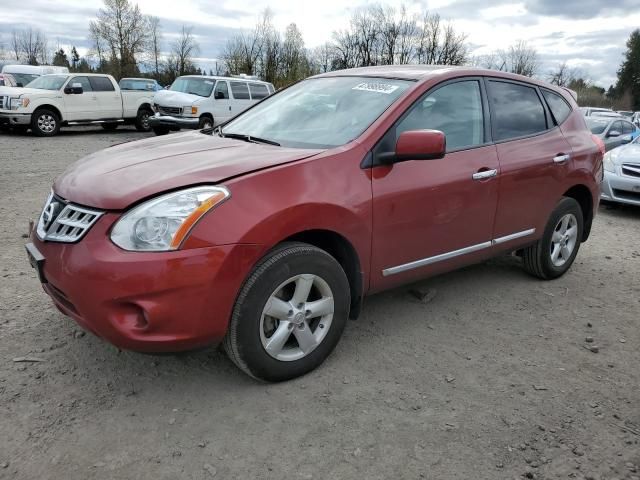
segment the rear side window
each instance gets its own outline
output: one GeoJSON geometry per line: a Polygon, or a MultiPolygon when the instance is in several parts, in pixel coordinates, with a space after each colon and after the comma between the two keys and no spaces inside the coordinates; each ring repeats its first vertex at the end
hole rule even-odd
{"type": "Polygon", "coordinates": [[[261,99],[267,97],[269,94],[268,90],[266,86],[267,85],[257,84],[249,84],[252,99],[261,99]]]}
{"type": "Polygon", "coordinates": [[[488,92],[492,107],[492,123],[494,140],[498,141],[530,135],[542,132],[547,129],[545,110],[535,89],[524,85],[494,81],[488,81],[488,92]]]}
{"type": "Polygon", "coordinates": [[[234,99],[250,99],[249,90],[246,83],[242,82],[231,82],[231,89],[234,99]]]}
{"type": "Polygon", "coordinates": [[[115,89],[110,79],[106,77],[88,77],[91,84],[93,91],[99,92],[110,91],[114,91],[115,89]]]}
{"type": "Polygon", "coordinates": [[[543,95],[548,104],[550,109],[557,124],[560,125],[567,119],[571,112],[571,108],[563,98],[559,95],[550,91],[546,90],[542,90],[543,95]]]}

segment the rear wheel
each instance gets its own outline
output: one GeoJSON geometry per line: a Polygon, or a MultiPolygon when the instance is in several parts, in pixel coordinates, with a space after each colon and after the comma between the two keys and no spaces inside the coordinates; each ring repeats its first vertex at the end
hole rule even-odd
{"type": "Polygon", "coordinates": [[[561,276],[570,268],[578,252],[583,232],[583,216],[581,208],[577,201],[572,198],[564,197],[557,205],[551,215],[547,224],[542,238],[535,244],[523,250],[523,265],[527,272],[541,279],[553,279],[561,276]]]}
{"type": "Polygon", "coordinates": [[[310,245],[301,243],[287,243],[273,250],[257,265],[242,288],[236,302],[224,344],[227,354],[237,366],[252,377],[266,381],[283,381],[303,375],[320,365],[332,351],[338,342],[348,318],[350,302],[350,291],[348,281],[340,264],[326,252],[310,245]]]}
{"type": "Polygon", "coordinates": [[[146,109],[139,109],[135,122],[135,126],[138,131],[145,132],[149,132],[151,129],[149,122],[149,118],[154,114],[150,110],[146,109]]]}
{"type": "Polygon", "coordinates": [[[102,123],[101,125],[104,130],[109,131],[113,131],[117,129],[118,127],[118,123],[102,123]]]}
{"type": "Polygon", "coordinates": [[[168,134],[170,130],[169,129],[168,127],[157,126],[152,128],[154,132],[157,136],[164,135],[168,134]]]}
{"type": "Polygon", "coordinates": [[[60,127],[60,120],[57,114],[53,111],[47,108],[36,110],[32,116],[31,125],[32,132],[37,136],[46,137],[54,136],[58,134],[60,127]]]}

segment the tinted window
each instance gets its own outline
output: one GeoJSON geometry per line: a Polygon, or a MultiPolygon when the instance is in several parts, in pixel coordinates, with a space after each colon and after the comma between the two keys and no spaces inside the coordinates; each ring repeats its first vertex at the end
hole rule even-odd
{"type": "Polygon", "coordinates": [[[89,80],[92,87],[93,91],[99,92],[110,91],[114,91],[115,89],[110,79],[106,77],[89,77],[89,80]]]}
{"type": "Polygon", "coordinates": [[[248,88],[246,83],[240,82],[231,82],[231,89],[234,99],[250,99],[249,92],[248,88]]]}
{"type": "Polygon", "coordinates": [[[267,97],[269,94],[268,90],[266,86],[261,84],[249,84],[252,99],[261,99],[267,97]]]}
{"type": "Polygon", "coordinates": [[[587,117],[586,120],[587,125],[591,132],[592,133],[597,135],[603,133],[608,125],[609,121],[603,119],[599,119],[592,117],[587,117]]]}
{"type": "Polygon", "coordinates": [[[546,90],[542,90],[543,94],[556,121],[558,125],[562,124],[571,113],[571,109],[565,100],[559,95],[555,93],[546,90]]]}
{"type": "Polygon", "coordinates": [[[626,122],[622,122],[623,126],[623,130],[622,133],[624,134],[628,134],[634,132],[635,128],[634,127],[631,123],[626,122]]]}
{"type": "Polygon", "coordinates": [[[216,85],[215,90],[214,98],[217,99],[229,99],[228,85],[226,81],[218,81],[216,85]]]}
{"type": "Polygon", "coordinates": [[[492,105],[492,116],[494,140],[498,141],[543,132],[547,127],[544,108],[534,88],[516,84],[493,81],[489,81],[489,95],[492,105]]]}
{"type": "Polygon", "coordinates": [[[483,144],[484,140],[484,132],[483,113],[480,86],[477,81],[463,81],[444,86],[431,93],[429,93],[412,106],[409,112],[396,127],[396,140],[402,132],[411,130],[430,129],[442,131],[446,134],[447,151],[483,144]]]}
{"type": "Polygon", "coordinates": [[[71,87],[72,85],[77,83],[81,84],[84,92],[91,91],[92,91],[92,88],[90,83],[88,77],[84,76],[76,76],[78,77],[74,77],[68,82],[67,86],[71,87]]]}

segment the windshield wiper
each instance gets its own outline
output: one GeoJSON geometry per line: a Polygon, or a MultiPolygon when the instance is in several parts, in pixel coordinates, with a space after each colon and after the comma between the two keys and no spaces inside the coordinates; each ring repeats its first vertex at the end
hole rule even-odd
{"type": "Polygon", "coordinates": [[[253,143],[260,143],[272,145],[277,146],[281,146],[280,143],[270,140],[257,137],[251,135],[232,133],[224,133],[220,130],[220,136],[227,138],[237,139],[242,140],[253,143]]]}

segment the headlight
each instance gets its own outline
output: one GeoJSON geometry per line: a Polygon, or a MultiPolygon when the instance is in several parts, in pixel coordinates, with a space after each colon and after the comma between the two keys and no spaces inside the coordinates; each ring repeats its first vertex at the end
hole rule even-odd
{"type": "Polygon", "coordinates": [[[133,251],[168,251],[178,249],[196,223],[209,211],[222,203],[230,197],[230,192],[224,187],[202,186],[171,193],[155,198],[140,205],[128,212],[116,223],[111,232],[111,240],[122,249],[133,251]]]}
{"type": "Polygon", "coordinates": [[[613,150],[606,153],[603,158],[603,162],[604,170],[605,170],[611,173],[615,173],[615,165],[613,161],[613,160],[617,154],[614,149],[613,150]]]}
{"type": "Polygon", "coordinates": [[[198,111],[198,107],[196,106],[185,106],[183,109],[183,113],[187,115],[191,114],[192,115],[197,115],[198,111]]]}
{"type": "Polygon", "coordinates": [[[21,107],[26,107],[28,106],[30,102],[29,98],[25,97],[21,98],[11,98],[11,109],[17,109],[21,107]]]}

